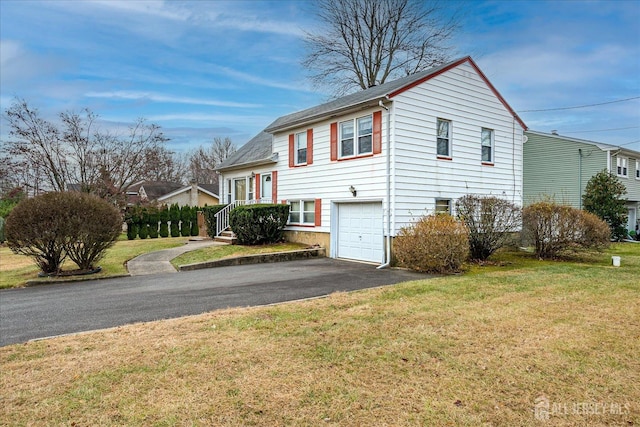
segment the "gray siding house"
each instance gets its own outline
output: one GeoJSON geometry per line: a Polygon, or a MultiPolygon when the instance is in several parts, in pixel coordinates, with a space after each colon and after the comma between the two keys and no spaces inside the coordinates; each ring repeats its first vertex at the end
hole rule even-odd
{"type": "Polygon", "coordinates": [[[524,165],[523,170],[523,199],[525,206],[550,196],[558,202],[582,209],[582,197],[587,183],[592,176],[603,170],[607,170],[620,178],[627,189],[628,230],[637,229],[640,218],[640,152],[618,146],[529,130],[525,132],[526,140],[523,150],[524,165]]]}

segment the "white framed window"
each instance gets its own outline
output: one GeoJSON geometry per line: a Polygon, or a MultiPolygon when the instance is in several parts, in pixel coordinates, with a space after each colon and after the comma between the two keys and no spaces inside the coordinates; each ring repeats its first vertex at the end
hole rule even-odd
{"type": "Polygon", "coordinates": [[[624,157],[617,157],[617,175],[621,177],[628,177],[628,159],[624,157]]]}
{"type": "Polygon", "coordinates": [[[233,179],[234,183],[234,194],[233,201],[247,201],[247,181],[246,176],[242,178],[233,179]]]}
{"type": "Polygon", "coordinates": [[[635,162],[636,166],[635,173],[635,178],[640,180],[640,159],[636,159],[635,162]]]}
{"type": "Polygon", "coordinates": [[[290,204],[289,223],[292,224],[315,225],[315,200],[298,200],[296,201],[291,201],[290,204]]]}
{"type": "Polygon", "coordinates": [[[373,130],[373,119],[372,114],[352,120],[345,121],[339,123],[339,150],[340,158],[359,156],[373,153],[373,146],[372,142],[373,130]]]}
{"type": "Polygon", "coordinates": [[[440,214],[442,213],[451,214],[451,200],[449,199],[436,199],[435,202],[435,213],[440,214]]]}
{"type": "Polygon", "coordinates": [[[295,134],[295,144],[294,148],[295,156],[295,165],[303,165],[307,163],[307,131],[295,134]]]}
{"type": "Polygon", "coordinates": [[[493,151],[494,143],[494,132],[492,129],[482,128],[481,133],[481,161],[485,163],[494,163],[494,155],[493,151]]]}
{"type": "Polygon", "coordinates": [[[250,176],[249,178],[248,176],[248,187],[247,200],[253,200],[255,195],[255,182],[254,184],[255,179],[254,176],[250,176]]]}
{"type": "Polygon", "coordinates": [[[451,121],[443,119],[437,119],[437,156],[449,158],[451,157],[451,121]]]}

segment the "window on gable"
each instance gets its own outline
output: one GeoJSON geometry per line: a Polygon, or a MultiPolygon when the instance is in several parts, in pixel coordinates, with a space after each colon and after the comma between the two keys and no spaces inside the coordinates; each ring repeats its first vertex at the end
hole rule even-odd
{"type": "Polygon", "coordinates": [[[494,159],[493,160],[494,131],[486,128],[482,128],[481,135],[481,162],[493,163],[494,159]]]}
{"type": "Polygon", "coordinates": [[[437,155],[444,157],[451,157],[451,121],[442,119],[437,119],[437,155]]]}
{"type": "Polygon", "coordinates": [[[316,220],[315,217],[315,200],[300,200],[298,201],[291,201],[290,204],[289,223],[294,224],[315,225],[316,220]]]}
{"type": "Polygon", "coordinates": [[[307,162],[307,131],[295,134],[295,164],[297,165],[306,164],[307,162]]]}
{"type": "Polygon", "coordinates": [[[340,145],[339,152],[341,158],[363,155],[373,153],[373,122],[372,115],[368,115],[357,119],[340,122],[339,126],[340,136],[339,141],[340,145]]]}
{"type": "Polygon", "coordinates": [[[617,157],[617,175],[623,177],[627,177],[628,175],[628,159],[623,157],[617,157]]]}
{"type": "Polygon", "coordinates": [[[435,213],[438,214],[444,213],[449,214],[451,214],[451,200],[449,199],[436,199],[435,206],[435,213]]]}

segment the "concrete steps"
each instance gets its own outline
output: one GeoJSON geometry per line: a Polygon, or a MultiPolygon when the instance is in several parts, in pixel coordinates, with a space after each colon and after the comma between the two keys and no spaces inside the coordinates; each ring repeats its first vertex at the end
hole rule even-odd
{"type": "Polygon", "coordinates": [[[224,231],[220,234],[221,235],[215,237],[213,241],[230,244],[235,244],[237,240],[235,233],[229,229],[228,229],[224,231]]]}

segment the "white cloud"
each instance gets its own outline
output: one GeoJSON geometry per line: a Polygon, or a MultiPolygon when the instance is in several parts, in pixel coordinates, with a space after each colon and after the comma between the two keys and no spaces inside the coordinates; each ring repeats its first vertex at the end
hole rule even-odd
{"type": "Polygon", "coordinates": [[[96,92],[89,92],[85,94],[86,97],[99,98],[124,99],[133,100],[147,100],[155,102],[201,105],[242,108],[258,108],[262,106],[257,104],[215,100],[207,99],[202,99],[165,95],[148,92],[132,91],[125,91],[120,90],[116,91],[96,92]]]}

